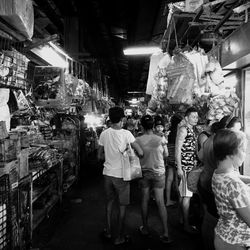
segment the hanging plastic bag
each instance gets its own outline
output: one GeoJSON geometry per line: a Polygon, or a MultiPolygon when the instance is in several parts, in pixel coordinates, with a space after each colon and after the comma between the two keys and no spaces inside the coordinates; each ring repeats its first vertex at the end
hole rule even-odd
{"type": "Polygon", "coordinates": [[[122,158],[122,162],[123,180],[126,181],[130,181],[134,179],[141,178],[142,176],[142,172],[139,158],[136,156],[135,152],[132,148],[130,144],[129,143],[125,151],[123,152],[121,152],[122,158]]]}

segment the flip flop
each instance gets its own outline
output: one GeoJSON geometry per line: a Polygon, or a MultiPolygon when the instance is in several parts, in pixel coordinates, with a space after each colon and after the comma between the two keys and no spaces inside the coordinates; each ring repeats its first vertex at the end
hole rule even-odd
{"type": "Polygon", "coordinates": [[[173,242],[173,241],[170,237],[162,235],[160,237],[160,241],[164,244],[169,244],[173,242]]]}
{"type": "Polygon", "coordinates": [[[111,241],[112,237],[110,233],[109,234],[105,228],[101,233],[100,236],[103,240],[107,241],[111,241]]]}
{"type": "Polygon", "coordinates": [[[199,234],[199,233],[198,229],[194,226],[190,226],[189,228],[185,228],[184,226],[183,230],[184,228],[184,232],[188,233],[186,234],[194,235],[199,234]]]}
{"type": "Polygon", "coordinates": [[[149,236],[149,232],[148,231],[144,231],[144,227],[142,226],[139,227],[139,231],[142,237],[143,236],[149,236]]]}
{"type": "Polygon", "coordinates": [[[120,239],[115,239],[114,241],[114,245],[117,246],[118,246],[130,243],[131,241],[130,235],[129,237],[128,235],[120,239]]]}

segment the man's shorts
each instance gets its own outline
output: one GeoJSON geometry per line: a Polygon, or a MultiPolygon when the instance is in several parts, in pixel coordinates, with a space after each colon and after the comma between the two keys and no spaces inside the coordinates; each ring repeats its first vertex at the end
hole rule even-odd
{"type": "Polygon", "coordinates": [[[130,183],[127,181],[125,181],[121,178],[114,177],[110,176],[104,175],[104,185],[106,196],[107,201],[109,201],[114,200],[117,196],[120,205],[128,205],[130,202],[130,183]]]}
{"type": "Polygon", "coordinates": [[[139,184],[141,188],[165,188],[165,180],[166,178],[165,173],[160,175],[157,175],[153,173],[148,171],[149,172],[143,172],[143,178],[141,179],[139,184]]]}
{"type": "Polygon", "coordinates": [[[187,174],[188,174],[187,172],[183,170],[183,176],[180,181],[179,188],[180,197],[192,197],[193,195],[193,193],[188,189],[187,184],[187,174]]]}

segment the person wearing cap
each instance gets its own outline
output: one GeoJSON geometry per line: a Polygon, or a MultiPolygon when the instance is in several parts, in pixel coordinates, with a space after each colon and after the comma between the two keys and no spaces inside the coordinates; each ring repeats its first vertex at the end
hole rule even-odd
{"type": "Polygon", "coordinates": [[[140,181],[140,185],[142,193],[142,199],[141,203],[142,213],[142,219],[143,225],[139,229],[142,235],[149,235],[148,220],[148,206],[150,195],[150,190],[153,189],[155,197],[156,202],[160,216],[163,229],[163,233],[160,237],[160,240],[164,243],[169,243],[171,240],[169,236],[167,221],[167,212],[164,201],[165,175],[165,166],[164,161],[168,155],[167,143],[165,137],[161,137],[153,133],[154,120],[150,115],[146,115],[141,118],[141,124],[143,128],[144,132],[141,136],[136,138],[136,140],[143,150],[145,156],[140,160],[142,169],[142,173],[143,177],[140,181]]]}
{"type": "Polygon", "coordinates": [[[160,116],[156,116],[154,119],[154,130],[155,134],[160,136],[164,136],[164,131],[163,133],[165,125],[163,118],[160,116]]]}
{"type": "Polygon", "coordinates": [[[123,124],[124,112],[121,107],[113,107],[109,109],[109,118],[111,122],[111,127],[103,131],[100,136],[99,141],[98,158],[100,161],[104,152],[105,159],[103,172],[104,178],[104,186],[106,198],[106,228],[103,233],[104,238],[110,240],[112,239],[111,232],[111,220],[112,208],[116,197],[118,198],[119,208],[119,218],[117,223],[118,227],[116,231],[117,233],[114,242],[115,245],[119,245],[126,242],[126,238],[123,234],[124,230],[124,225],[126,208],[130,201],[130,183],[123,180],[122,163],[121,153],[126,149],[128,144],[130,143],[137,153],[139,157],[143,157],[143,152],[140,146],[135,142],[135,138],[130,131],[123,129],[123,124]]]}

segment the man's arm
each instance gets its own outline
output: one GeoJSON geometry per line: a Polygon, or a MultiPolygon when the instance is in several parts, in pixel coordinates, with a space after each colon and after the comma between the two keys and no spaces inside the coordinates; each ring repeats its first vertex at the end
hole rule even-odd
{"type": "Polygon", "coordinates": [[[177,166],[177,173],[181,178],[183,174],[183,172],[181,162],[181,149],[183,145],[185,138],[187,135],[187,131],[185,127],[180,127],[182,128],[179,128],[176,139],[175,150],[175,158],[177,166]]]}
{"type": "Polygon", "coordinates": [[[139,144],[135,141],[132,143],[131,144],[132,148],[135,150],[138,156],[138,157],[142,158],[143,156],[143,151],[139,144]]]}
{"type": "Polygon", "coordinates": [[[98,161],[104,160],[105,156],[104,158],[104,146],[99,145],[97,153],[97,157],[98,161]]]}

